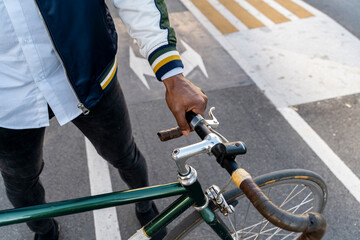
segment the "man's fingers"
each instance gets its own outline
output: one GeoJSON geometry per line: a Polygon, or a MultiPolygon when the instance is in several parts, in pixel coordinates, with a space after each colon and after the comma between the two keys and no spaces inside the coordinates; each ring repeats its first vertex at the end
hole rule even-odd
{"type": "Polygon", "coordinates": [[[188,111],[192,111],[196,114],[200,114],[201,116],[205,117],[205,111],[207,103],[207,97],[208,96],[204,95],[200,97],[202,97],[202,98],[197,100],[196,105],[197,106],[190,107],[190,108],[186,110],[188,111]]]}
{"type": "Polygon", "coordinates": [[[176,120],[181,131],[184,136],[188,136],[190,132],[190,127],[185,117],[185,111],[178,111],[173,113],[176,120]]]}
{"type": "Polygon", "coordinates": [[[203,91],[188,80],[181,74],[176,75],[165,79],[163,82],[166,88],[166,101],[176,120],[180,129],[185,136],[189,135],[190,131],[190,127],[185,118],[185,113],[192,110],[195,114],[199,114],[203,116],[207,102],[207,98],[203,91]]]}

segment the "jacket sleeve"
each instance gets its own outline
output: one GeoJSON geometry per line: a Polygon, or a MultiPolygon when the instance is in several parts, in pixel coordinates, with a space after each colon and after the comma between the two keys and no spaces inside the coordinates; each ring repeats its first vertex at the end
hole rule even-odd
{"type": "Polygon", "coordinates": [[[168,77],[172,75],[172,73],[178,73],[182,72],[183,65],[178,52],[176,49],[176,38],[174,30],[170,27],[167,9],[164,0],[113,0],[114,5],[117,9],[120,17],[131,37],[137,40],[140,49],[140,53],[147,58],[158,80],[162,80],[164,76],[168,77]]]}

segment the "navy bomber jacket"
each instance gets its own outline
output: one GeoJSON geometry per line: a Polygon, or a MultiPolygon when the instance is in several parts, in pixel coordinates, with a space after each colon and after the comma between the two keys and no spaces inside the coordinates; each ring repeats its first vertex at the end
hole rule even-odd
{"type": "MultiPolygon", "coordinates": [[[[68,79],[79,101],[78,107],[85,111],[95,105],[101,98],[116,75],[117,67],[116,57],[117,45],[117,35],[114,24],[104,0],[35,0],[40,13],[47,28],[55,49],[64,67],[68,79]]],[[[160,80],[163,75],[172,69],[178,67],[183,67],[179,54],[175,49],[176,39],[174,31],[170,26],[166,6],[163,0],[113,0],[114,4],[117,9],[122,20],[130,35],[137,40],[142,55],[147,58],[156,76],[160,80]]]]}

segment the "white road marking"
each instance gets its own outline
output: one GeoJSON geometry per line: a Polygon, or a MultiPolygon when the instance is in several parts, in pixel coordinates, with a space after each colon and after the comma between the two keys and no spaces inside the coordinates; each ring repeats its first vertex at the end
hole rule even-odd
{"type": "Polygon", "coordinates": [[[235,0],[237,3],[245,9],[252,15],[262,22],[264,25],[269,27],[275,25],[275,23],[273,22],[267,17],[260,12],[254,7],[250,4],[244,0],[235,0]]]}
{"type": "Polygon", "coordinates": [[[131,46],[129,48],[129,61],[130,67],[136,75],[141,81],[148,90],[150,90],[150,88],[147,81],[145,77],[145,75],[152,76],[154,76],[154,73],[149,64],[147,60],[143,58],[137,57],[134,52],[131,46]]]}
{"type": "MultiPolygon", "coordinates": [[[[91,195],[94,195],[112,192],[112,187],[109,170],[107,162],[98,155],[95,149],[92,145],[89,140],[85,138],[85,142],[88,164],[90,183],[91,195]]],[[[103,209],[93,211],[96,239],[99,240],[121,240],[121,238],[117,214],[115,207],[103,209]]]]}
{"type": "MultiPolygon", "coordinates": [[[[353,51],[360,48],[360,41],[354,36],[337,23],[324,14],[300,0],[292,0],[316,16],[308,18],[295,20],[286,23],[269,25],[263,22],[267,27],[253,29],[223,36],[189,0],[180,0],[206,28],[212,35],[244,70],[277,108],[306,142],[333,173],[346,187],[360,203],[360,183],[359,179],[313,130],[307,130],[312,133],[303,133],[304,129],[309,129],[307,124],[300,116],[289,110],[288,106],[312,102],[356,93],[360,93],[360,51],[353,51]]],[[[243,5],[243,1],[236,0],[243,5]]]]}
{"type": "Polygon", "coordinates": [[[266,91],[269,98],[275,102],[282,98],[285,105],[279,107],[306,103],[352,94],[360,92],[360,51],[353,51],[360,48],[360,41],[335,22],[324,16],[318,16],[275,25],[267,29],[259,28],[225,36],[227,43],[231,45],[240,53],[237,60],[247,73],[266,91]]]}
{"type": "Polygon", "coordinates": [[[266,3],[280,13],[292,21],[295,20],[297,20],[300,19],[288,10],[276,2],[272,0],[262,0],[266,3]]]}
{"type": "MultiPolygon", "coordinates": [[[[202,58],[200,54],[199,54],[184,41],[182,39],[181,42],[186,50],[180,54],[180,56],[184,65],[183,75],[186,76],[193,70],[198,66],[205,76],[208,78],[208,74],[202,58]]],[[[129,48],[129,61],[130,67],[138,77],[148,90],[151,90],[145,77],[145,75],[156,77],[149,64],[147,60],[141,57],[137,57],[134,52],[131,46],[129,48]]]]}
{"type": "Polygon", "coordinates": [[[208,0],[208,2],[226,18],[230,23],[240,31],[249,29],[239,20],[225,7],[217,0],[208,0]]]}
{"type": "Polygon", "coordinates": [[[278,110],[290,124],[304,140],[319,157],[342,183],[355,198],[360,203],[360,180],[332,150],[302,118],[299,115],[296,111],[290,108],[286,107],[287,108],[279,108],[278,110]]]}
{"type": "Polygon", "coordinates": [[[181,40],[181,42],[185,48],[187,50],[180,54],[184,65],[184,73],[183,71],[184,76],[187,76],[192,70],[198,66],[205,76],[208,78],[208,74],[202,58],[200,54],[199,54],[186,43],[185,41],[181,40]]]}

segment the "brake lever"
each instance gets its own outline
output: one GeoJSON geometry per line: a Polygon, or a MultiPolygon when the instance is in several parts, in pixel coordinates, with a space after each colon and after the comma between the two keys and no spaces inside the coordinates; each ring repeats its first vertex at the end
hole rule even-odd
{"type": "Polygon", "coordinates": [[[211,107],[208,113],[208,114],[210,118],[211,119],[207,120],[205,119],[206,122],[208,126],[214,129],[215,129],[219,126],[219,122],[214,115],[213,112],[215,109],[215,107],[211,107]]]}

